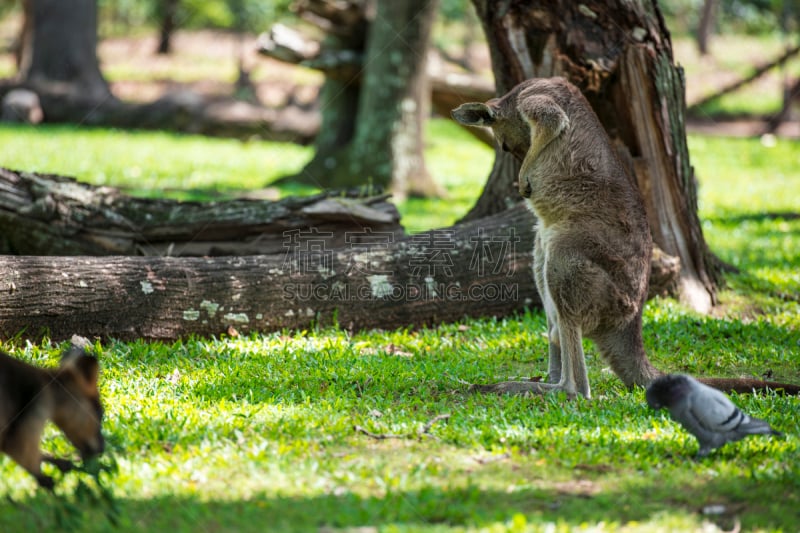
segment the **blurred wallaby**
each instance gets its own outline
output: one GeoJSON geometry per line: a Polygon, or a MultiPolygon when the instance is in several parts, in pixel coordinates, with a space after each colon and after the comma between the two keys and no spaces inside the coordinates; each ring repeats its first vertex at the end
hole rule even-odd
{"type": "Polygon", "coordinates": [[[40,449],[40,441],[47,420],[52,420],[78,450],[84,460],[101,453],[104,448],[104,441],[101,431],[102,408],[97,387],[99,366],[96,358],[86,354],[82,348],[72,347],[62,355],[60,366],[56,369],[41,369],[0,352],[0,449],[36,478],[39,485],[48,489],[53,489],[53,479],[41,472],[41,461],[49,462],[64,472],[74,467],[70,460],[43,455],[40,449]]]}
{"type": "MultiPolygon", "coordinates": [[[[452,112],[454,118],[464,125],[492,127],[498,145],[522,161],[518,182],[519,190],[538,220],[534,252],[534,277],[547,316],[549,339],[549,362],[548,383],[525,381],[502,382],[482,389],[500,392],[542,392],[557,390],[590,397],[590,389],[581,340],[584,336],[594,341],[603,357],[627,386],[644,386],[663,374],[649,363],[642,341],[642,312],[648,288],[652,243],[643,200],[635,182],[619,159],[608,136],[591,107],[578,88],[562,78],[528,79],[503,96],[484,103],[465,103],[452,112]]],[[[784,385],[747,379],[710,379],[700,381],[723,390],[745,390],[784,385]]]]}

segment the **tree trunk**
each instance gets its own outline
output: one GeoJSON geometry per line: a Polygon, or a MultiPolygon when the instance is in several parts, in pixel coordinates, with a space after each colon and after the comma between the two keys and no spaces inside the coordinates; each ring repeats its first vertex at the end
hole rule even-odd
{"type": "Polygon", "coordinates": [[[425,75],[427,49],[437,0],[406,0],[393,2],[378,2],[376,15],[369,29],[354,137],[332,171],[330,185],[334,187],[350,187],[369,183],[385,188],[391,187],[395,193],[429,195],[437,190],[435,186],[427,187],[432,181],[424,164],[422,126],[428,108],[429,94],[425,75]]]}
{"type": "Polygon", "coordinates": [[[165,129],[212,135],[251,138],[256,136],[270,140],[306,143],[311,141],[320,127],[316,113],[291,108],[277,110],[230,100],[211,99],[185,91],[168,94],[154,102],[143,104],[122,103],[112,95],[100,71],[96,55],[97,33],[97,17],[96,0],[25,0],[19,79],[0,82],[0,101],[9,92],[18,88],[31,90],[39,96],[45,122],[68,122],[89,125],[125,128],[165,129]]]}
{"type": "Polygon", "coordinates": [[[176,19],[179,2],[181,0],[158,0],[158,12],[160,23],[159,42],[157,48],[156,53],[162,55],[169,54],[171,51],[172,36],[177,27],[176,19]]]}
{"type": "Polygon", "coordinates": [[[319,93],[319,105],[321,112],[321,125],[313,143],[315,149],[313,157],[299,173],[285,179],[325,188],[330,186],[329,179],[331,172],[339,163],[340,154],[347,148],[355,133],[361,87],[361,69],[369,24],[374,15],[364,2],[349,1],[340,5],[340,9],[334,10],[330,4],[307,0],[296,3],[299,15],[329,29],[321,43],[309,40],[303,34],[277,23],[268,34],[261,36],[260,52],[280,60],[316,66],[322,69],[325,74],[325,79],[319,93]]]}
{"type": "Polygon", "coordinates": [[[369,184],[385,189],[390,188],[401,197],[407,194],[423,196],[439,195],[443,192],[434,182],[424,163],[422,127],[430,109],[430,89],[426,74],[427,50],[437,0],[360,1],[328,2],[321,0],[305,0],[298,3],[299,14],[326,30],[327,36],[322,44],[310,43],[299,33],[278,25],[262,38],[261,52],[276,58],[302,64],[325,71],[326,79],[321,95],[323,128],[316,143],[317,153],[299,175],[286,178],[326,188],[344,188],[369,184]]]}
{"type": "Polygon", "coordinates": [[[701,15],[698,26],[696,37],[699,54],[704,56],[708,54],[708,45],[710,36],[713,32],[715,16],[718,0],[704,0],[702,8],[701,15]]]}
{"type": "Polygon", "coordinates": [[[101,74],[96,54],[97,38],[97,0],[74,0],[67,2],[60,0],[28,0],[24,14],[32,19],[24,22],[26,31],[22,45],[19,78],[30,86],[58,86],[63,91],[90,101],[99,101],[112,97],[107,83],[101,74]]]}
{"type": "MultiPolygon", "coordinates": [[[[716,289],[720,274],[718,262],[707,248],[697,214],[696,182],[689,158],[685,134],[685,90],[682,70],[674,65],[670,37],[656,2],[652,0],[601,2],[537,1],[505,3],[502,10],[491,0],[472,0],[487,34],[498,93],[502,94],[526,78],[562,75],[581,88],[615,144],[622,159],[632,168],[645,201],[654,242],[667,253],[679,257],[681,264],[680,297],[696,310],[707,311],[716,300],[716,289]]],[[[515,193],[508,189],[516,179],[519,163],[503,162],[495,165],[479,202],[469,217],[475,219],[506,203],[515,193]]]]}
{"type": "MultiPolygon", "coordinates": [[[[551,59],[544,59],[545,49],[549,39],[547,33],[540,34],[526,31],[524,20],[526,16],[535,16],[535,5],[527,9],[521,6],[511,6],[507,9],[498,9],[496,3],[490,0],[472,0],[475,11],[482,24],[489,48],[495,82],[496,96],[503,95],[520,82],[533,77],[547,77],[564,75],[556,62],[551,59]]],[[[475,204],[462,220],[466,221],[478,219],[492,214],[522,201],[516,186],[521,162],[495,144],[495,162],[482,192],[475,204]]],[[[546,3],[544,9],[556,11],[555,7],[546,3]]]]}

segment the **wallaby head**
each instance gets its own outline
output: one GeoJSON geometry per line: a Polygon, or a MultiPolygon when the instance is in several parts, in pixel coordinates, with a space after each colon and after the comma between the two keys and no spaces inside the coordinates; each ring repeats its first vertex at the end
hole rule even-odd
{"type": "Polygon", "coordinates": [[[32,475],[43,488],[52,489],[54,485],[53,479],[41,472],[41,462],[48,462],[65,472],[74,467],[72,461],[41,454],[40,444],[45,425],[49,419],[58,427],[78,450],[84,460],[102,453],[104,449],[104,440],[100,430],[103,412],[99,397],[98,384],[99,365],[96,358],[85,353],[81,348],[73,347],[63,355],[59,369],[45,369],[39,368],[0,352],[0,450],[7,454],[32,475]]]}
{"type": "Polygon", "coordinates": [[[86,354],[82,349],[74,347],[63,355],[53,385],[55,401],[52,420],[78,450],[84,460],[104,451],[104,441],[101,431],[101,424],[103,412],[98,389],[99,364],[96,358],[86,354]]]}

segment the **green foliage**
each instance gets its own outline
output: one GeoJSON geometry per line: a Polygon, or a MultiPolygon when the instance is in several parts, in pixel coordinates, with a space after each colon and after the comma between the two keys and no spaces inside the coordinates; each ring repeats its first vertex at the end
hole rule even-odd
{"type": "MultiPolygon", "coordinates": [[[[722,0],[717,6],[715,13],[717,30],[721,33],[734,33],[756,35],[776,32],[783,28],[788,31],[796,31],[800,13],[800,3],[796,0],[722,0]]],[[[663,0],[658,3],[666,19],[670,30],[679,34],[694,34],[698,26],[703,6],[705,0],[663,0]]]]}
{"type": "MultiPolygon", "coordinates": [[[[800,399],[773,394],[734,396],[735,403],[787,433],[785,438],[755,437],[725,446],[704,460],[693,461],[697,442],[664,414],[648,410],[641,390],[626,391],[587,341],[585,345],[594,399],[570,401],[560,396],[518,398],[471,394],[463,382],[480,383],[545,372],[547,345],[544,314],[533,310],[510,318],[473,320],[431,328],[351,333],[335,328],[165,343],[95,343],[103,365],[101,387],[107,414],[104,428],[119,471],[98,475],[110,494],[98,499],[77,488],[79,479],[92,488],[93,471],[64,475],[55,498],[38,490],[30,476],[5,457],[0,460],[0,493],[14,500],[0,503],[0,531],[52,530],[58,523],[54,515],[64,497],[77,507],[69,516],[76,531],[333,531],[370,525],[381,531],[654,531],[732,529],[738,519],[746,531],[796,530],[800,505],[800,399]],[[378,440],[354,429],[356,425],[375,435],[401,437],[378,440]],[[450,417],[425,427],[443,413],[450,417]]],[[[783,140],[768,148],[755,139],[720,139],[690,136],[690,147],[701,185],[700,207],[705,233],[713,249],[742,270],[721,295],[723,305],[714,317],[700,316],[667,299],[654,299],[646,308],[643,327],[648,353],[659,368],[702,375],[737,376],[771,373],[774,379],[800,382],[797,360],[800,325],[800,222],[791,214],[800,211],[800,143],[783,140]]],[[[135,164],[156,188],[180,187],[191,169],[213,166],[221,177],[203,180],[203,191],[237,191],[226,174],[248,176],[251,164],[267,176],[258,186],[310,156],[308,149],[160,134],[5,126],[0,129],[0,159],[29,170],[36,155],[46,170],[97,178],[91,168],[105,168],[104,184],[126,179],[126,167],[135,164]],[[139,151],[150,143],[159,146],[151,159],[139,151]],[[124,145],[134,153],[129,160],[114,144],[124,145]],[[115,169],[100,147],[122,166],[115,169]]],[[[429,127],[429,164],[451,195],[447,201],[402,204],[412,228],[447,225],[466,210],[480,191],[493,154],[447,123],[435,120],[429,127]]],[[[55,365],[61,347],[47,342],[37,345],[9,341],[1,348],[39,365],[55,365]]],[[[51,426],[43,440],[48,453],[73,453],[65,439],[51,426]]]]}
{"type": "MultiPolygon", "coordinates": [[[[176,22],[180,29],[214,28],[258,32],[265,31],[272,23],[292,15],[289,9],[292,0],[274,0],[267,2],[259,0],[179,0],[176,22]]],[[[98,5],[101,22],[110,28],[113,33],[126,33],[131,29],[145,25],[154,26],[159,24],[162,11],[163,0],[99,0],[98,5]]]]}

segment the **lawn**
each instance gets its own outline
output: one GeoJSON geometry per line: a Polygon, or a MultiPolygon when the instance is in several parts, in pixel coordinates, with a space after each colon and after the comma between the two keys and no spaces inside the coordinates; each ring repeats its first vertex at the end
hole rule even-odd
{"type": "MultiPolygon", "coordinates": [[[[103,478],[119,511],[117,526],[106,519],[110,507],[75,489],[81,474],[66,475],[54,496],[37,491],[33,480],[7,457],[0,460],[0,531],[47,530],[64,522],[76,531],[355,531],[566,531],[659,531],[732,529],[738,521],[745,531],[794,531],[800,518],[800,400],[775,394],[735,396],[736,404],[787,433],[784,438],[752,438],[723,448],[702,461],[693,461],[697,442],[663,414],[648,410],[641,390],[626,391],[587,341],[585,345],[594,399],[569,401],[559,396],[521,398],[470,394],[462,382],[488,382],[513,376],[544,374],[547,350],[544,314],[534,310],[504,319],[467,320],[430,329],[349,333],[335,328],[165,343],[95,343],[103,365],[101,388],[106,408],[105,432],[119,471],[103,478]]],[[[710,247],[736,268],[713,317],[697,315],[668,298],[649,302],[644,316],[644,336],[650,358],[662,369],[702,375],[737,376],[771,374],[774,379],[800,383],[800,142],[779,139],[775,147],[765,147],[756,139],[728,139],[691,136],[689,145],[700,182],[700,214],[710,247]]],[[[75,175],[91,183],[121,186],[134,193],[194,198],[225,198],[269,185],[278,176],[298,170],[311,155],[310,149],[258,142],[252,143],[157,133],[0,126],[0,160],[7,167],[75,175]]],[[[473,202],[491,165],[491,152],[445,121],[430,123],[427,157],[434,176],[449,190],[448,200],[412,200],[400,206],[406,226],[414,231],[453,223],[473,202]]],[[[56,364],[59,345],[7,342],[2,348],[35,364],[56,364]]],[[[44,448],[53,453],[72,453],[65,440],[49,427],[44,448]]]]}

